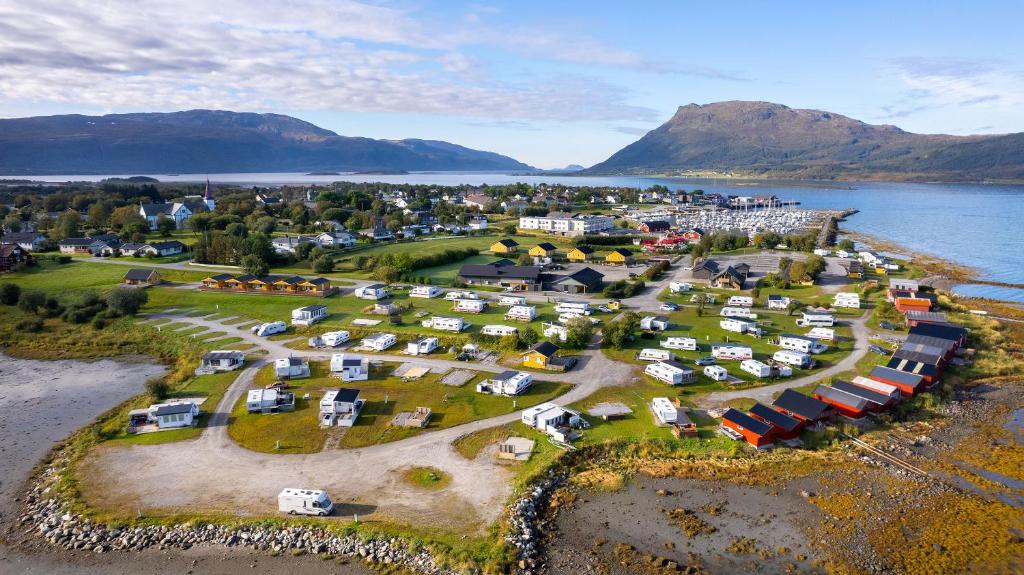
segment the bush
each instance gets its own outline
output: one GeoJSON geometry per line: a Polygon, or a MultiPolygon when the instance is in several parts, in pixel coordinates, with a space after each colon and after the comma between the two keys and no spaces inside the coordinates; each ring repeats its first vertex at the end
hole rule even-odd
{"type": "Polygon", "coordinates": [[[22,291],[18,300],[18,307],[24,311],[31,313],[35,313],[39,308],[44,306],[46,299],[46,297],[44,293],[36,291],[22,291]]]}
{"type": "Polygon", "coordinates": [[[317,273],[328,273],[333,272],[335,267],[333,258],[327,254],[314,259],[312,263],[313,270],[317,273]]]}
{"type": "Polygon", "coordinates": [[[166,398],[170,391],[170,387],[168,383],[162,379],[151,379],[145,382],[145,390],[153,399],[158,401],[166,398]]]}
{"type": "Polygon", "coordinates": [[[101,317],[94,317],[92,321],[92,327],[97,330],[101,330],[105,328],[107,324],[105,319],[101,317]]]}
{"type": "Polygon", "coordinates": [[[37,333],[43,330],[44,324],[41,318],[36,317],[34,318],[27,318],[20,321],[16,324],[16,328],[18,331],[30,333],[37,333]]]}
{"type": "Polygon", "coordinates": [[[18,303],[21,293],[21,288],[17,284],[9,283],[0,284],[0,303],[11,306],[15,305],[18,303]]]}
{"type": "Polygon", "coordinates": [[[144,290],[122,286],[118,286],[113,289],[107,297],[106,304],[109,309],[113,312],[120,315],[135,315],[138,311],[148,300],[148,296],[144,290]]]}

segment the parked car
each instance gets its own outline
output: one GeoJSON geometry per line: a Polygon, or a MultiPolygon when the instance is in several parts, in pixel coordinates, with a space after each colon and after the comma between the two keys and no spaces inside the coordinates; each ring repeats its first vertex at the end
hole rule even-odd
{"type": "Polygon", "coordinates": [[[283,381],[277,381],[271,384],[270,384],[265,387],[267,389],[271,389],[282,390],[289,389],[289,384],[283,381]]]}
{"type": "Polygon", "coordinates": [[[699,358],[694,362],[699,366],[704,366],[713,365],[717,362],[714,357],[707,356],[699,358]]]}
{"type": "Polygon", "coordinates": [[[632,279],[636,279],[638,276],[638,274],[633,272],[629,273],[629,278],[632,279]]]}
{"type": "Polygon", "coordinates": [[[681,308],[679,305],[672,302],[665,302],[658,308],[662,311],[672,312],[676,311],[681,308]]]}
{"type": "Polygon", "coordinates": [[[869,346],[869,350],[878,354],[883,355],[888,355],[892,352],[880,346],[873,344],[869,346]]]}
{"type": "Polygon", "coordinates": [[[570,357],[566,358],[563,358],[563,363],[565,371],[571,370],[577,364],[578,360],[574,357],[570,357]]]}
{"type": "Polygon", "coordinates": [[[468,361],[472,360],[472,356],[469,354],[464,352],[459,354],[454,358],[458,361],[468,361]]]}
{"type": "Polygon", "coordinates": [[[604,305],[602,305],[597,307],[598,310],[605,313],[612,313],[612,309],[604,305]]]}
{"type": "Polygon", "coordinates": [[[900,328],[899,326],[890,322],[884,321],[879,322],[879,326],[883,329],[895,330],[899,330],[900,328]]]}

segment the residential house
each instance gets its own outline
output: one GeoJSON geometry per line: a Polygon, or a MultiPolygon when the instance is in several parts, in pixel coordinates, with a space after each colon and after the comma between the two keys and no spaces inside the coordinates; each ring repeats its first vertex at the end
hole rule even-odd
{"type": "Polygon", "coordinates": [[[0,244],[15,244],[19,246],[25,251],[30,252],[39,250],[47,239],[46,236],[36,232],[27,231],[25,232],[13,232],[5,234],[0,238],[0,244]]]}
{"type": "Polygon", "coordinates": [[[513,254],[517,253],[519,244],[515,241],[511,239],[506,238],[493,243],[490,247],[490,251],[495,254],[513,254]]]}
{"type": "Polygon", "coordinates": [[[323,304],[315,304],[298,308],[292,310],[291,315],[291,325],[296,326],[310,326],[322,320],[327,318],[329,314],[327,306],[323,304]]]}
{"type": "Polygon", "coordinates": [[[32,263],[32,257],[28,250],[17,244],[5,244],[0,244],[0,272],[16,271],[32,263]]]}
{"type": "Polygon", "coordinates": [[[529,255],[536,258],[548,258],[553,256],[557,252],[557,247],[548,242],[542,242],[529,249],[529,255]]]}
{"type": "Polygon", "coordinates": [[[369,375],[369,361],[366,356],[351,354],[333,354],[330,363],[330,370],[332,374],[342,379],[342,381],[363,381],[368,379],[369,375]]]}
{"type": "Polygon", "coordinates": [[[74,238],[66,238],[59,241],[58,245],[60,253],[69,254],[80,254],[91,253],[91,246],[96,242],[93,238],[85,237],[78,237],[74,238]]]}
{"type": "Polygon", "coordinates": [[[277,197],[264,192],[257,191],[255,194],[255,203],[258,205],[275,205],[279,204],[281,200],[277,197]]]}
{"type": "Polygon", "coordinates": [[[729,266],[711,278],[710,286],[723,289],[733,289],[742,290],[750,267],[745,264],[740,264],[737,266],[729,266]],[[746,266],[745,268],[740,266],[746,266]]]}
{"type": "Polygon", "coordinates": [[[365,404],[365,400],[359,399],[359,389],[340,388],[326,392],[320,403],[320,425],[324,427],[336,426],[347,427],[352,427],[365,404]]]}
{"type": "Polygon", "coordinates": [[[704,235],[704,233],[701,229],[697,228],[693,228],[689,230],[680,234],[687,242],[692,243],[696,243],[700,241],[704,235]]]}
{"type": "Polygon", "coordinates": [[[479,231],[486,230],[489,226],[489,222],[487,217],[483,215],[475,215],[467,218],[467,224],[470,230],[479,231]]]}
{"type": "Polygon", "coordinates": [[[542,369],[548,369],[553,366],[553,362],[557,357],[559,349],[555,344],[546,341],[535,344],[529,351],[522,354],[522,365],[526,367],[530,367],[542,369]]]}
{"type": "Polygon", "coordinates": [[[498,395],[513,396],[521,394],[529,388],[533,382],[533,375],[526,372],[511,370],[506,370],[482,382],[477,385],[477,391],[483,393],[489,393],[498,395]]]}
{"type": "Polygon", "coordinates": [[[567,275],[555,276],[550,280],[547,289],[575,294],[592,293],[599,293],[603,288],[603,274],[589,267],[585,267],[567,275]]]}
{"type": "Polygon", "coordinates": [[[271,387],[270,389],[252,389],[247,392],[246,403],[246,409],[248,413],[276,413],[295,410],[295,397],[294,393],[276,389],[271,387]]]}
{"type": "Polygon", "coordinates": [[[794,418],[808,425],[812,425],[829,417],[833,411],[828,404],[819,400],[788,388],[771,404],[775,410],[794,418]]]}
{"type": "Polygon", "coordinates": [[[469,194],[464,198],[464,203],[467,207],[476,208],[482,211],[486,209],[493,201],[492,198],[484,194],[469,194]]]}
{"type": "Polygon", "coordinates": [[[644,233],[663,233],[671,230],[671,225],[668,221],[662,220],[649,220],[639,224],[637,231],[644,233]]]}
{"type": "Polygon", "coordinates": [[[306,243],[314,245],[318,245],[318,237],[310,236],[303,236],[294,236],[276,237],[271,240],[272,248],[278,253],[284,254],[287,253],[294,253],[300,244],[306,243]]]}
{"type": "Polygon", "coordinates": [[[751,445],[758,449],[770,447],[774,442],[775,436],[771,425],[730,407],[723,415],[721,428],[729,435],[737,439],[741,438],[745,440],[751,445]]]}
{"type": "Polygon", "coordinates": [[[568,441],[575,437],[574,430],[585,425],[580,413],[571,409],[557,406],[552,403],[543,403],[523,411],[521,420],[524,424],[541,431],[558,441],[568,441]]]}
{"type": "Polygon", "coordinates": [[[303,358],[290,356],[286,358],[280,358],[276,360],[274,365],[275,371],[275,375],[280,378],[302,378],[310,376],[310,368],[307,360],[303,358]]]}
{"type": "Polygon", "coordinates": [[[148,269],[130,269],[123,275],[122,283],[131,286],[141,286],[145,287],[160,284],[162,280],[159,274],[156,270],[148,269]]]}
{"type": "Polygon", "coordinates": [[[244,352],[236,350],[215,350],[206,353],[201,360],[200,369],[211,373],[219,371],[230,371],[238,369],[244,364],[244,352]]]}
{"type": "Polygon", "coordinates": [[[593,257],[594,251],[591,247],[583,245],[573,248],[567,255],[568,260],[572,262],[587,262],[593,257]]]}
{"type": "Polygon", "coordinates": [[[490,264],[467,264],[462,266],[459,271],[459,277],[465,282],[471,284],[498,285],[520,291],[536,291],[542,288],[542,278],[541,267],[534,266],[498,265],[496,261],[490,264]]]}
{"type": "Polygon", "coordinates": [[[319,245],[323,247],[350,247],[356,245],[357,241],[356,236],[346,231],[332,231],[330,232],[323,232],[314,237],[314,241],[319,245]]]}
{"type": "Polygon", "coordinates": [[[607,264],[618,265],[630,265],[633,261],[633,255],[631,251],[625,248],[615,248],[605,257],[605,261],[607,264]]]}
{"type": "Polygon", "coordinates": [[[152,416],[156,421],[158,429],[168,429],[194,426],[197,421],[200,412],[198,407],[195,403],[187,402],[185,403],[157,404],[150,407],[152,416]]]}
{"type": "Polygon", "coordinates": [[[439,339],[436,337],[431,337],[421,336],[414,340],[407,343],[406,353],[412,355],[419,355],[428,354],[436,350],[439,345],[439,339]]]}
{"type": "Polygon", "coordinates": [[[147,204],[140,204],[140,215],[145,218],[151,229],[155,230],[161,217],[170,219],[174,221],[176,228],[182,229],[186,222],[196,213],[210,211],[211,209],[206,202],[173,202],[175,203],[147,204]]]}

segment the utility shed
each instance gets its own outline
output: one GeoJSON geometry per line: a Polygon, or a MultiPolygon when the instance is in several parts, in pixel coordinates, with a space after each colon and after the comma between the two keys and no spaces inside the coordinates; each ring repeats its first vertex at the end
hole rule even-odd
{"type": "Polygon", "coordinates": [[[796,438],[800,434],[803,424],[799,419],[782,413],[770,407],[760,403],[756,403],[748,412],[751,416],[768,424],[771,426],[776,436],[781,439],[791,439],[796,438]]]}

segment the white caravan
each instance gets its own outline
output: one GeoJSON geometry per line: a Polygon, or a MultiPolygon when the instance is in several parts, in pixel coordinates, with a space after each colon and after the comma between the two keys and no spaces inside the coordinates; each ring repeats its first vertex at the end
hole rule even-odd
{"type": "Polygon", "coordinates": [[[283,513],[320,516],[330,515],[333,510],[333,503],[325,491],[321,490],[312,490],[292,488],[286,488],[280,492],[278,497],[279,511],[283,513]]]}
{"type": "Polygon", "coordinates": [[[251,332],[259,337],[263,337],[279,333],[284,333],[287,329],[287,325],[282,321],[277,321],[260,324],[251,328],[251,332]]]}
{"type": "Polygon", "coordinates": [[[494,336],[501,336],[514,335],[518,333],[518,328],[512,326],[498,325],[486,325],[482,327],[481,332],[483,335],[494,336]]]}
{"type": "Polygon", "coordinates": [[[747,296],[743,296],[735,295],[730,297],[726,304],[726,305],[730,306],[747,307],[752,307],[754,303],[753,297],[747,296]]]}
{"type": "Polygon", "coordinates": [[[659,343],[664,348],[691,351],[697,351],[699,348],[696,338],[688,337],[669,337],[659,343]]]}
{"type": "Polygon", "coordinates": [[[720,316],[725,317],[736,317],[748,319],[757,319],[758,315],[749,309],[740,307],[723,307],[720,311],[720,316]]]}

